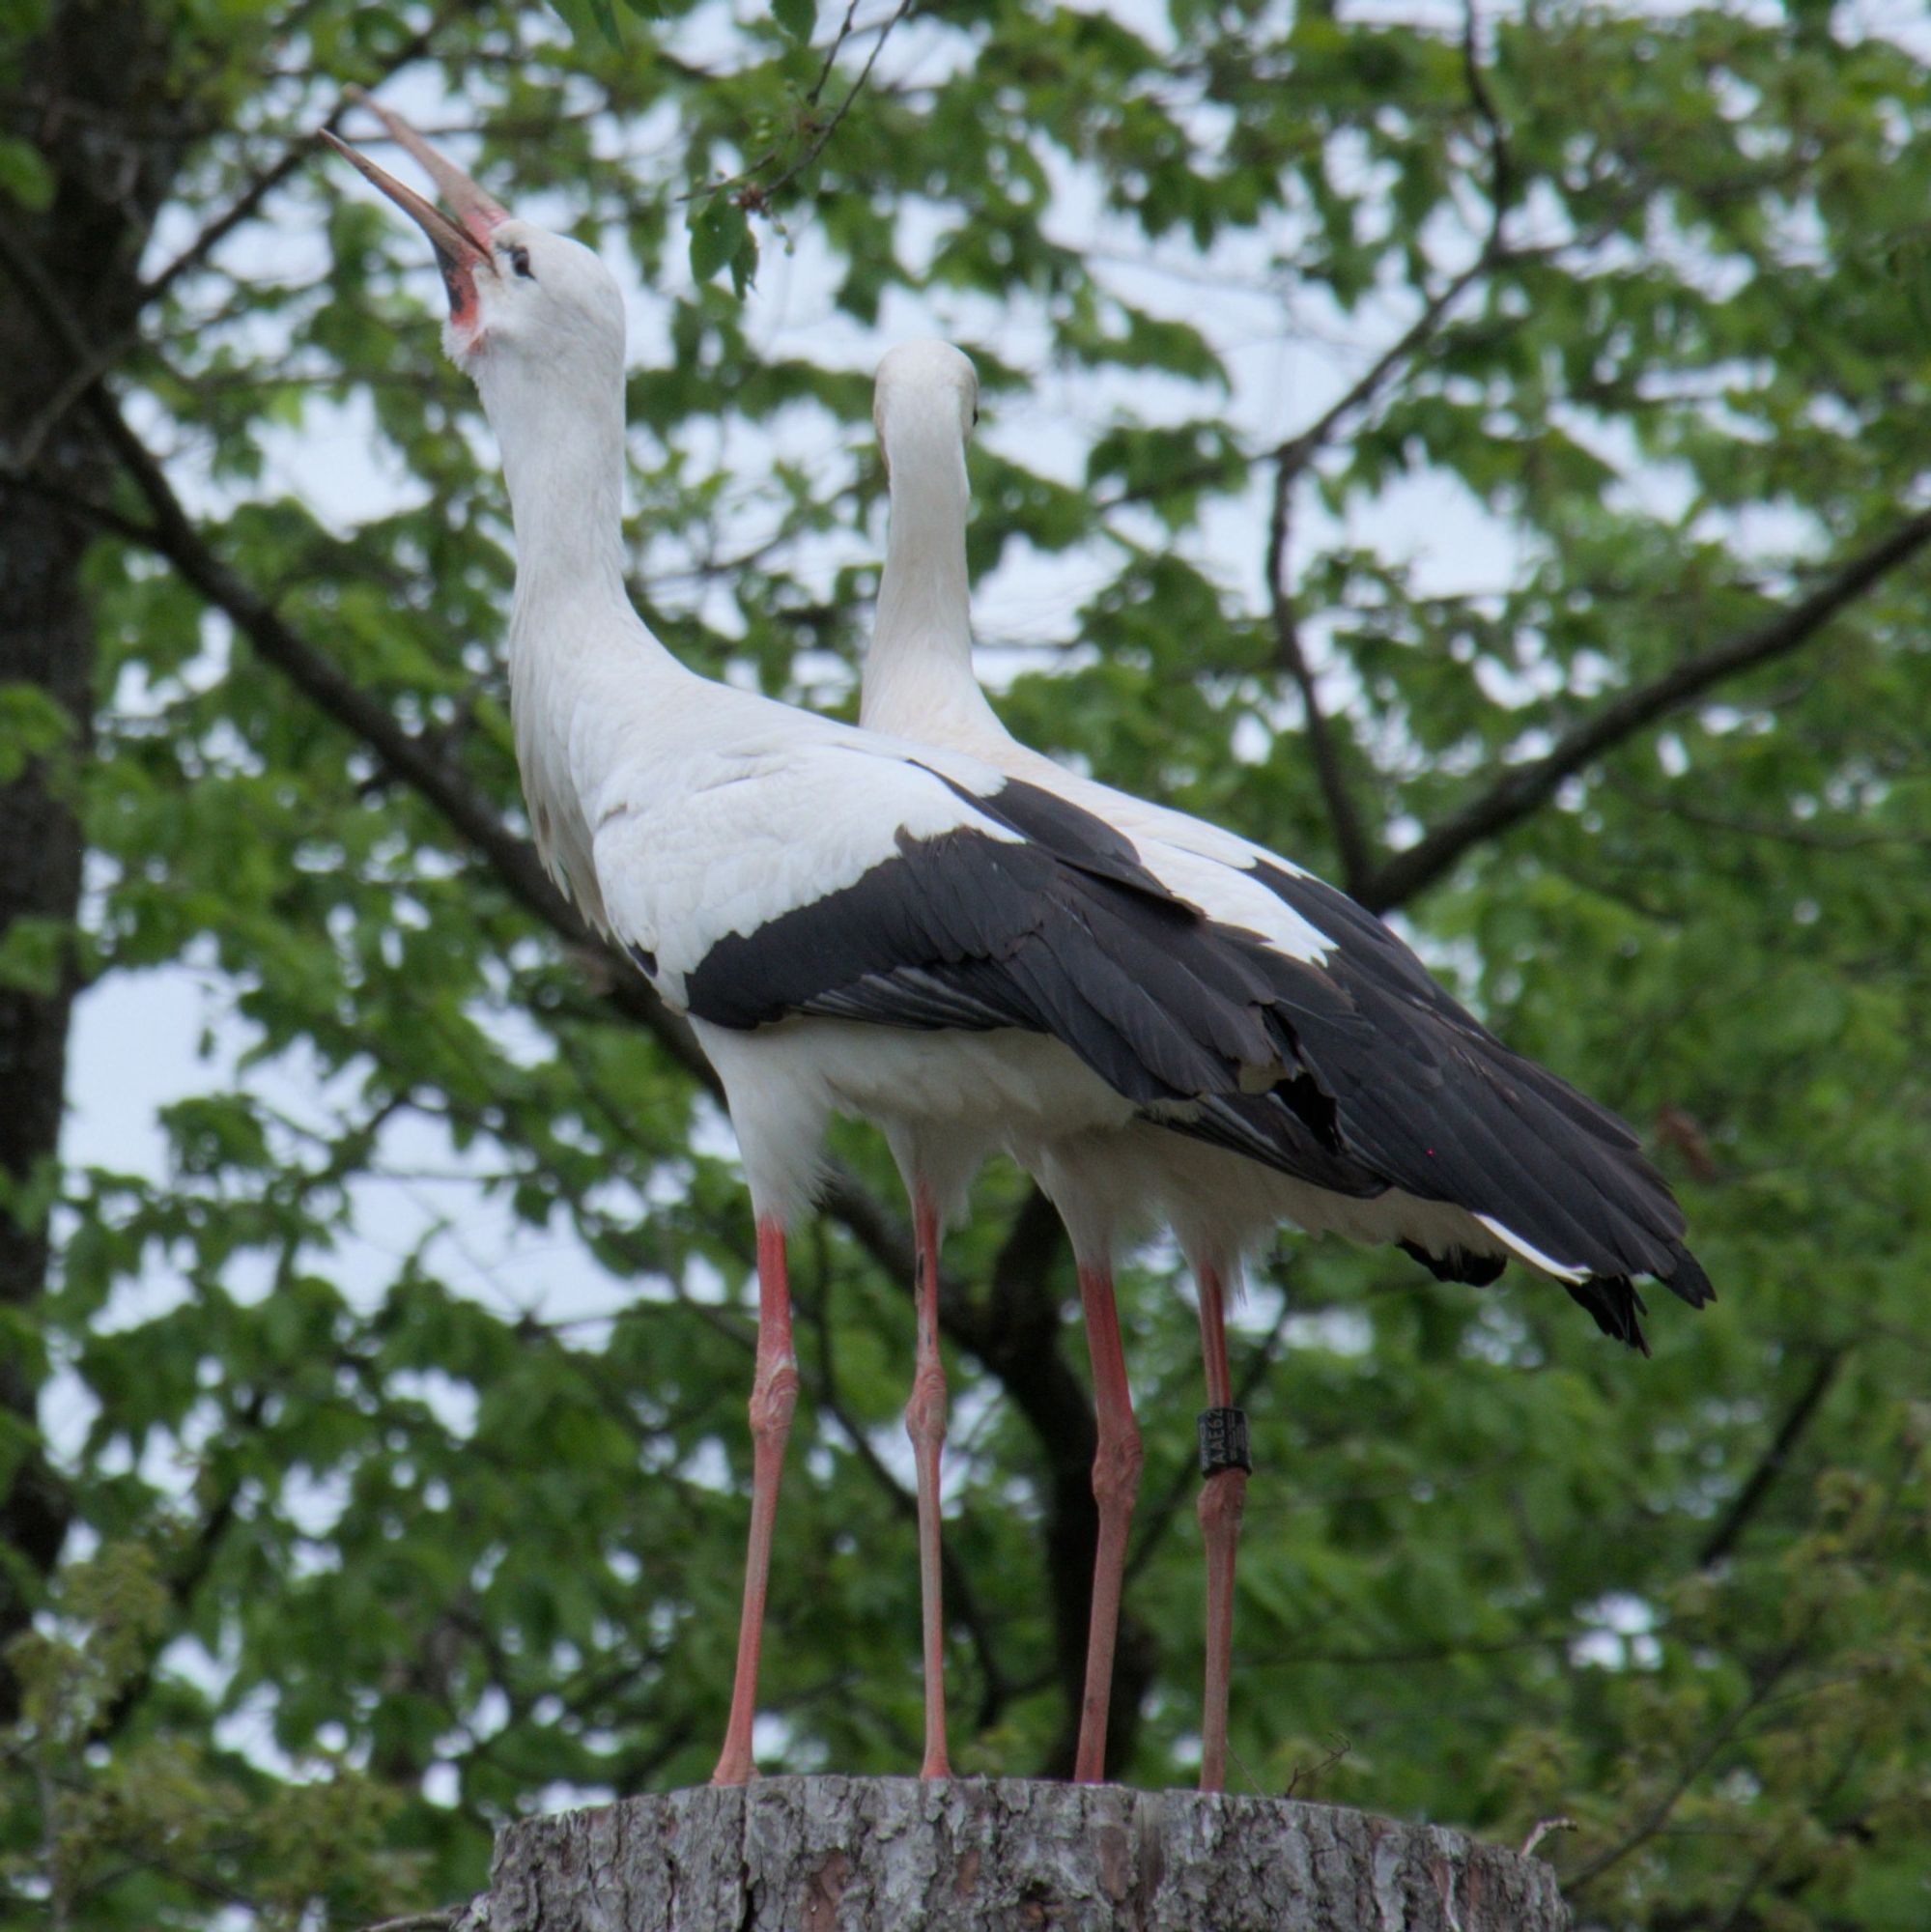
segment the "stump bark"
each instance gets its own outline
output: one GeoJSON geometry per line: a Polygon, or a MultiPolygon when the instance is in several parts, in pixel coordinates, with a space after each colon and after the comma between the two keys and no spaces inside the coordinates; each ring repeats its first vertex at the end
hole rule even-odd
{"type": "Polygon", "coordinates": [[[1317,1804],[1025,1781],[817,1776],[762,1778],[747,1788],[689,1790],[514,1824],[498,1837],[490,1891],[458,1918],[456,1932],[1566,1932],[1571,1920],[1547,1864],[1454,1832],[1317,1804]]]}

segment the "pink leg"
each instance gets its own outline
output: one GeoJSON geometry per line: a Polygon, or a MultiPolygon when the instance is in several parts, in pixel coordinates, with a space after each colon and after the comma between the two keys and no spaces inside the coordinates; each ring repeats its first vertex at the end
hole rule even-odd
{"type": "Polygon", "coordinates": [[[750,1415],[753,1445],[753,1501],[741,1626],[731,1708],[724,1745],[711,1782],[723,1785],[745,1783],[753,1776],[752,1739],[771,1548],[781,1471],[799,1384],[793,1350],[783,1232],[777,1221],[760,1218],[756,1225],[759,1299],[758,1337],[750,1415]]]}
{"type": "MultiPolygon", "coordinates": [[[[1197,1505],[1207,1551],[1206,1680],[1200,1790],[1218,1794],[1225,1789],[1225,1776],[1235,1559],[1248,1472],[1240,1466],[1224,1466],[1207,1475],[1197,1505]]],[[[1224,1321],[1224,1286],[1218,1270],[1205,1264],[1197,1269],[1202,1335],[1209,1408],[1225,1410],[1232,1406],[1224,1321]]]]}
{"type": "Polygon", "coordinates": [[[1092,1481],[1099,1518],[1085,1686],[1074,1778],[1082,1782],[1099,1781],[1104,1777],[1106,1738],[1115,1650],[1128,1531],[1141,1472],[1142,1447],[1133,1414],[1110,1270],[1080,1267],[1078,1275],[1092,1364],[1098,1438],[1092,1481]]]}
{"type": "Polygon", "coordinates": [[[944,1680],[940,1498],[940,1464],[947,1425],[947,1384],[938,1343],[939,1235],[936,1212],[928,1192],[920,1184],[914,1195],[915,1243],[917,1255],[917,1332],[915,1380],[904,1417],[915,1453],[922,1599],[925,1729],[922,1778],[949,1778],[944,1680]]]}

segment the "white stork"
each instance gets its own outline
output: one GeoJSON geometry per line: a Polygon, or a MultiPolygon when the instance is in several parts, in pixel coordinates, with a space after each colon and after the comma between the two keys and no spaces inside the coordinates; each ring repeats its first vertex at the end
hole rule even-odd
{"type": "MultiPolygon", "coordinates": [[[[1301,1007],[1340,1009],[1324,980],[1300,985],[1260,933],[1218,925],[1154,877],[1116,828],[1060,795],[973,757],[892,740],[701,678],[673,660],[637,616],[626,592],[622,532],[624,313],[616,285],[590,250],[509,213],[411,135],[460,219],[455,221],[331,136],[331,143],[420,225],[436,250],[450,302],[444,348],[476,384],[502,450],[519,554],[508,642],[515,743],[531,821],[545,862],[593,923],[624,949],[672,1009],[685,1013],[719,1073],[736,1130],[755,1215],[760,1314],[751,1409],[754,1472],[743,1615],[729,1723],[715,1780],[747,1778],[779,1472],[796,1397],[783,1233],[813,1198],[827,1117],[849,1112],[884,1125],[919,1205],[921,1368],[934,1368],[937,1230],[989,1145],[1058,1148],[1157,1108],[1230,1133],[1276,1084],[1304,1082],[1301,1007]]],[[[923,1475],[932,1520],[921,1568],[936,1583],[936,1492],[923,1475]]],[[[929,1737],[938,1672],[928,1682],[928,1771],[944,1772],[944,1736],[929,1737]]]]}
{"type": "Polygon", "coordinates": [[[878,369],[874,416],[891,490],[888,548],[860,709],[864,725],[982,761],[1008,778],[1100,821],[1161,886],[1223,929],[1244,932],[1260,953],[1289,1037],[1290,1074],[1263,1092],[1251,1085],[1181,1108],[1156,1101],[1125,1125],[1014,1122],[1008,1142],[1056,1200],[1073,1240],[1093,1361],[1099,1441],[1093,1484],[1100,1519],[1078,1776],[1101,1776],[1112,1655],[1139,1452],[1110,1281],[1116,1241],[1151,1206],[1172,1223],[1196,1275],[1209,1406],[1201,1418],[1202,1524],[1208,1567],[1202,1789],[1223,1789],[1235,1548],[1249,1464],[1244,1417],[1232,1408],[1223,1309],[1246,1250],[1279,1223],[1401,1245],[1440,1278],[1487,1284],[1514,1258],[1560,1282],[1608,1334],[1644,1349],[1632,1276],[1653,1275],[1694,1307],[1713,1297],[1707,1276],[1683,1247],[1683,1215],[1625,1124],[1554,1076],[1506,1049],[1450,998],[1384,923],[1295,865],[1219,828],[1076,776],[1014,740],[986,701],[973,671],[965,538],[969,500],[964,446],[977,415],[977,374],[955,347],[930,340],[894,348],[878,369]]]}

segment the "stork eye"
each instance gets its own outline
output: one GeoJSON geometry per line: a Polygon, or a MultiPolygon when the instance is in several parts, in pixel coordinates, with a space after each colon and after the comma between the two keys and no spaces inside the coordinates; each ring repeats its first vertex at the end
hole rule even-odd
{"type": "Polygon", "coordinates": [[[976,427],[980,419],[980,412],[978,407],[975,405],[972,412],[972,425],[976,427]]]}
{"type": "Polygon", "coordinates": [[[505,252],[514,270],[520,277],[535,280],[527,249],[521,244],[512,243],[507,245],[505,252]]]}

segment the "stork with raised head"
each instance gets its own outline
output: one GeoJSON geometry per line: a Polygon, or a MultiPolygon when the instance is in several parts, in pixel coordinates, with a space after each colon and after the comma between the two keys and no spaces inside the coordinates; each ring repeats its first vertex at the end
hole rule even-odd
{"type": "Polygon", "coordinates": [[[531,822],[545,863],[590,922],[622,948],[674,1011],[685,1013],[719,1074],[738,1138],[755,1218],[760,1310],[752,1400],[753,1500],[737,1667],[718,1782],[749,1777],[765,1597],[781,1461],[797,1394],[783,1239],[818,1186],[825,1122],[836,1111],[883,1124],[918,1209],[921,1371],[930,1452],[922,1451],[922,1573],[927,1587],[927,1773],[946,1769],[936,1618],[937,1523],[936,1251],[940,1229],[983,1151],[1000,1139],[1050,1149],[1130,1123],[1143,1109],[1239,1121],[1251,1098],[1302,1077],[1299,1005],[1330,995],[1292,984],[1258,932],[1221,926],[1154,877],[1117,828],[1062,796],[972,756],[890,739],[701,678],[672,659],[636,614],[625,586],[622,529],[624,311],[615,283],[590,250],[510,213],[390,116],[390,128],[423,158],[459,218],[453,220],[342,142],[330,143],[418,223],[436,250],[450,303],[444,349],[476,384],[500,446],[516,532],[517,572],[508,648],[514,739],[531,822]]]}
{"type": "Polygon", "coordinates": [[[1083,893],[1117,900],[1109,941],[1129,951],[1140,900],[1081,848],[1082,827],[1062,816],[1041,839],[981,798],[1007,790],[999,775],[969,761],[936,759],[696,676],[670,657],[635,613],[624,582],[620,526],[625,324],[619,291],[596,256],[576,242],[518,219],[391,110],[365,102],[425,168],[459,219],[453,222],[350,147],[327,138],[419,224],[434,245],[450,302],[445,350],[476,383],[502,451],[519,554],[508,646],[514,740],[536,846],[556,882],[690,1022],[723,1082],[753,1201],[759,1288],[758,1342],[751,1409],[754,1485],[743,1617],[730,1717],[714,1782],[747,1778],[779,1474],[796,1397],[783,1233],[815,1196],[827,1116],[854,1112],[883,1126],[913,1205],[919,1368],[906,1417],[917,1454],[926,1681],[925,1776],[949,1776],[939,1618],[938,1480],[946,1397],[938,1345],[938,1256],[943,1231],[1008,1117],[1031,1106],[1126,1112],[1128,1102],[1051,1037],[1045,1008],[1073,1002],[1054,948],[1054,927],[1081,917],[1083,893]]]}
{"type": "Polygon", "coordinates": [[[1488,1284],[1514,1259],[1563,1285],[1607,1334],[1645,1350],[1633,1276],[1655,1277],[1693,1307],[1713,1298],[1707,1276],[1683,1245],[1684,1217],[1626,1124],[1556,1077],[1507,1049],[1454,1002],[1385,924],[1296,865],[1222,829],[1070,773],[1012,738],[974,675],[965,543],[969,499],[965,448],[977,412],[977,376],[967,356],[942,341],[895,347],[878,369],[874,415],[890,489],[890,533],[860,711],[864,725],[974,758],[1108,826],[1161,886],[1224,928],[1251,933],[1281,1000],[1292,1068],[1286,1079],[1180,1109],[1157,1102],[1125,1123],[1014,1122],[1008,1144],[1039,1177],[1069,1226],[1086,1312],[1100,1441],[1093,1485],[1101,1518],[1079,1765],[1082,1776],[1099,1776],[1121,1582],[1139,1453],[1110,1282],[1115,1246],[1150,1203],[1174,1226],[1196,1278],[1209,1406],[1202,1417],[1202,1521],[1208,1564],[1202,1788],[1224,1788],[1235,1549],[1248,1468],[1245,1421],[1232,1406],[1223,1310],[1246,1251],[1280,1223],[1400,1245],[1442,1279],[1488,1284]]]}

